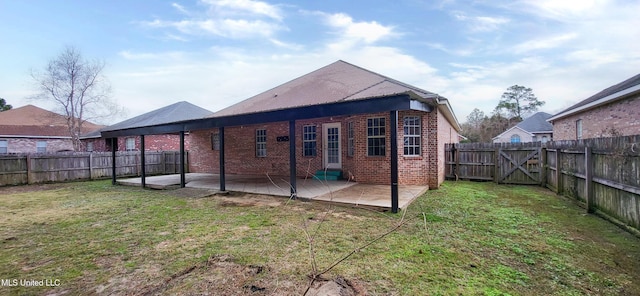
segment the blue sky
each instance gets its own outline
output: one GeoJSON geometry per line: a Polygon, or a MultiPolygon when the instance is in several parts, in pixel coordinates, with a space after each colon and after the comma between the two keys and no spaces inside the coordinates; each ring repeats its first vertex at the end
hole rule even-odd
{"type": "Polygon", "coordinates": [[[382,1],[295,1],[217,0],[163,1],[156,0],[68,1],[0,1],[0,96],[16,107],[31,103],[52,110],[53,105],[27,100],[35,91],[29,73],[31,69],[41,69],[67,46],[75,46],[88,58],[103,59],[106,63],[105,73],[112,85],[114,99],[128,110],[129,117],[184,100],[214,111],[218,110],[338,60],[343,60],[441,95],[449,99],[458,118],[462,123],[474,107],[490,114],[507,87],[516,84],[531,87],[538,98],[547,102],[540,110],[555,113],[611,85],[640,73],[640,32],[640,1],[583,0],[579,1],[525,0],[513,1],[428,1],[406,0],[382,1]]]}

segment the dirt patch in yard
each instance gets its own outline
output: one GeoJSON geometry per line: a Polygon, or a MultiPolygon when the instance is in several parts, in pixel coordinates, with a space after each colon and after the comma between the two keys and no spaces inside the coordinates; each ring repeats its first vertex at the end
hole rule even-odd
{"type": "MultiPolygon", "coordinates": [[[[273,270],[268,266],[239,264],[231,255],[217,255],[209,258],[206,262],[188,267],[157,284],[141,287],[135,295],[155,295],[160,294],[183,295],[185,291],[200,291],[208,295],[302,295],[306,289],[293,281],[272,281],[273,270]]],[[[342,295],[347,296],[366,295],[366,291],[358,281],[350,281],[338,276],[338,279],[318,281],[309,289],[307,295],[342,295]]]]}
{"type": "Polygon", "coordinates": [[[62,188],[67,185],[63,183],[57,183],[55,184],[41,184],[27,185],[5,186],[0,186],[0,194],[15,194],[31,192],[37,191],[52,190],[62,188]]]}
{"type": "Polygon", "coordinates": [[[219,205],[224,207],[231,206],[249,207],[256,206],[278,207],[286,203],[287,199],[282,197],[277,197],[264,195],[260,195],[244,193],[228,193],[230,194],[216,196],[216,199],[220,201],[219,205]]]}

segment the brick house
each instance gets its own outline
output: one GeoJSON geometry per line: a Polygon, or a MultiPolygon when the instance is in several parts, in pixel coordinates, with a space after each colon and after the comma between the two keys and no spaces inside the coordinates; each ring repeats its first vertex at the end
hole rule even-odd
{"type": "MultiPolygon", "coordinates": [[[[110,126],[107,128],[122,129],[128,129],[137,127],[158,125],[170,122],[202,118],[212,115],[213,112],[187,102],[182,101],[143,114],[123,121],[110,126]]],[[[180,138],[178,134],[157,134],[145,136],[145,151],[176,151],[180,149],[180,138]]],[[[111,150],[111,138],[104,139],[100,134],[101,130],[97,130],[93,132],[83,135],[81,139],[87,152],[103,152],[111,150]]],[[[135,135],[124,137],[118,137],[115,147],[117,151],[140,151],[141,147],[141,139],[140,135],[135,135]]],[[[185,149],[190,149],[190,138],[188,133],[185,138],[185,149]]]]}
{"type": "Polygon", "coordinates": [[[506,143],[535,142],[539,141],[545,143],[553,139],[553,127],[547,120],[553,115],[543,112],[537,112],[511,128],[508,129],[504,132],[493,138],[493,143],[506,143]]]}
{"type": "MultiPolygon", "coordinates": [[[[11,109],[6,111],[0,112],[0,154],[15,153],[50,153],[72,151],[74,150],[73,143],[68,130],[65,116],[31,105],[27,105],[22,107],[11,109]]],[[[97,130],[104,127],[87,121],[83,123],[82,131],[86,133],[97,130]]]]}
{"type": "Polygon", "coordinates": [[[624,81],[605,89],[582,101],[562,111],[547,120],[553,124],[554,140],[575,140],[602,137],[636,135],[640,134],[640,74],[639,74],[624,81]]]}
{"type": "Polygon", "coordinates": [[[208,118],[126,130],[108,128],[102,131],[102,136],[107,138],[125,136],[173,132],[190,133],[189,172],[220,173],[220,190],[224,190],[224,174],[271,175],[289,176],[293,195],[296,189],[296,178],[308,176],[325,169],[340,172],[343,177],[362,183],[391,185],[392,205],[395,197],[397,211],[397,184],[427,185],[431,188],[438,188],[445,178],[444,144],[458,142],[459,124],[447,99],[435,94],[342,61],[338,61],[214,113],[208,118]]]}

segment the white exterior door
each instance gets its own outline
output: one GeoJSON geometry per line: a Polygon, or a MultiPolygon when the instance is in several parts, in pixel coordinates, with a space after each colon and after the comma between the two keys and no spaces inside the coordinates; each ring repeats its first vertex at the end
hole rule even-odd
{"type": "Polygon", "coordinates": [[[323,125],[323,154],[324,168],[329,169],[342,169],[341,160],[341,123],[328,123],[323,125]]]}

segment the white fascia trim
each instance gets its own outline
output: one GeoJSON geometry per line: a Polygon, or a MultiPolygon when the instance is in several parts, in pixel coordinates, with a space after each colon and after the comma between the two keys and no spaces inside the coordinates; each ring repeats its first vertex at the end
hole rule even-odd
{"type": "Polygon", "coordinates": [[[550,122],[568,116],[599,105],[607,103],[621,97],[640,91],[640,85],[636,85],[631,87],[615,93],[595,101],[590,103],[568,111],[553,116],[546,121],[550,122]]]}

